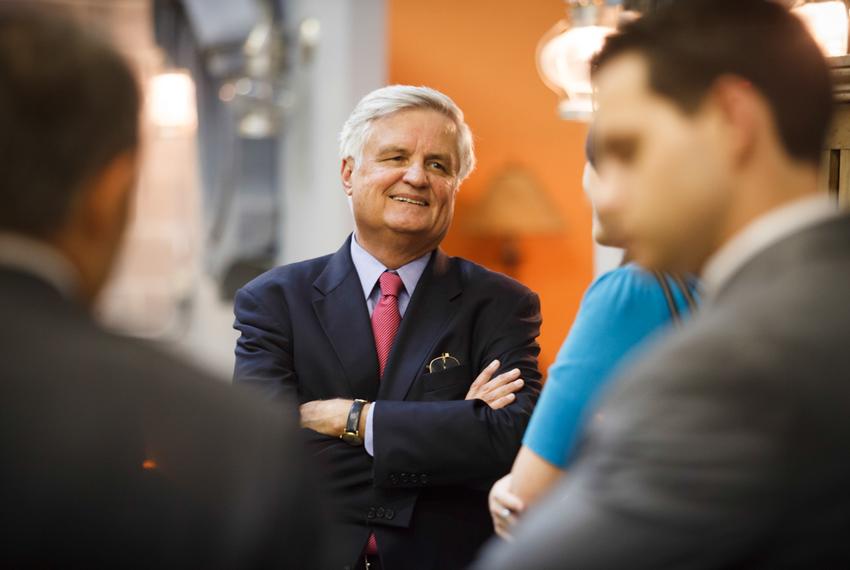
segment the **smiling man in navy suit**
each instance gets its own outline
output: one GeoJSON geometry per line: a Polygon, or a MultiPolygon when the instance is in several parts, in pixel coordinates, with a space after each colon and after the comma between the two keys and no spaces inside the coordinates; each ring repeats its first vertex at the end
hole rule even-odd
{"type": "Polygon", "coordinates": [[[352,206],[357,230],[335,254],[270,270],[238,291],[235,303],[236,327],[241,333],[236,349],[235,381],[256,386],[270,398],[290,395],[301,403],[301,419],[311,449],[325,467],[340,509],[334,527],[334,568],[458,568],[467,565],[492,531],[485,501],[489,484],[508,471],[539,392],[538,337],[541,321],[538,296],[517,282],[465,260],[447,256],[438,247],[450,227],[458,187],[475,166],[472,137],[461,111],[446,95],[425,87],[391,86],[371,92],[358,103],[341,132],[341,182],[352,206]]]}

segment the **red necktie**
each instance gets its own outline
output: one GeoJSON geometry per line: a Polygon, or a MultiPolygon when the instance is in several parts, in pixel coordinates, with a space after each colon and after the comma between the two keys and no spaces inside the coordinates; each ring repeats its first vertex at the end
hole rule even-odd
{"type": "Polygon", "coordinates": [[[378,359],[380,375],[382,378],[393,343],[401,322],[401,317],[398,306],[398,296],[403,286],[402,281],[398,274],[385,271],[379,278],[381,293],[381,298],[374,308],[371,321],[378,359]]]}
{"type": "MultiPolygon", "coordinates": [[[[403,286],[402,280],[397,274],[386,271],[378,278],[381,291],[381,298],[374,308],[371,321],[379,365],[379,373],[382,378],[393,343],[401,322],[401,317],[398,305],[398,296],[403,286]]],[[[370,533],[366,548],[366,554],[373,555],[378,554],[375,534],[370,533]]]]}

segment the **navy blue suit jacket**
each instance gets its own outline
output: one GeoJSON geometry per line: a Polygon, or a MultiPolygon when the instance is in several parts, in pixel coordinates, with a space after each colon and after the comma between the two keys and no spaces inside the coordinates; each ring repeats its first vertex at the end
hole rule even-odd
{"type": "Polygon", "coordinates": [[[480,545],[493,533],[485,501],[490,484],[509,470],[540,390],[537,338],[541,321],[538,296],[514,280],[470,262],[435,250],[412,296],[391,353],[383,379],[379,380],[377,359],[367,306],[350,254],[350,238],[336,254],[272,269],[237,292],[235,303],[236,327],[241,333],[236,350],[235,381],[256,386],[269,398],[296,399],[300,402],[334,398],[360,398],[377,402],[373,419],[374,457],[337,439],[306,430],[309,448],[325,467],[332,492],[340,501],[335,533],[334,567],[354,566],[371,529],[375,532],[382,560],[387,568],[458,568],[470,563],[480,545]],[[494,411],[481,400],[463,400],[476,375],[493,359],[500,359],[502,372],[519,367],[526,384],[511,405],[494,411]],[[442,372],[428,373],[430,360],[448,351],[461,365],[442,372]]]}

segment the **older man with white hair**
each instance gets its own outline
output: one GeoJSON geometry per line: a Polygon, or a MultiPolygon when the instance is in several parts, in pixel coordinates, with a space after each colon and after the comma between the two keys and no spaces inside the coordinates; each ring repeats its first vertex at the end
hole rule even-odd
{"type": "Polygon", "coordinates": [[[357,230],[335,254],[273,269],[245,286],[236,295],[237,360],[234,380],[260,388],[270,398],[293,396],[301,403],[301,419],[309,445],[325,469],[339,507],[334,528],[334,568],[458,568],[467,565],[492,531],[487,509],[487,490],[493,481],[508,471],[540,389],[536,340],[541,322],[538,297],[521,284],[466,260],[447,256],[438,248],[451,224],[456,193],[475,163],[471,133],[460,110],[449,97],[430,88],[395,85],[373,91],[359,102],[341,131],[341,184],[352,205],[357,230]]]}

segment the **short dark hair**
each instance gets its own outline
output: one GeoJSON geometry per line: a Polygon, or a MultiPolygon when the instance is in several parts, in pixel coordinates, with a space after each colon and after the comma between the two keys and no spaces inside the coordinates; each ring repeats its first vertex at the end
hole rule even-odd
{"type": "Polygon", "coordinates": [[[616,33],[611,35],[591,63],[594,74],[616,57],[632,51],[644,56],[648,64],[650,86],[655,92],[672,100],[686,113],[696,112],[716,78],[727,74],[737,76],[751,83],[769,102],[783,145],[791,157],[818,164],[822,147],[833,111],[833,96],[828,66],[819,48],[800,20],[777,2],[770,0],[679,0],[625,25],[616,33]]]}
{"type": "Polygon", "coordinates": [[[39,10],[11,5],[0,9],[0,229],[42,238],[51,236],[66,220],[77,192],[85,181],[122,153],[138,147],[140,94],[133,72],[123,58],[106,43],[66,21],[39,10]]]}

